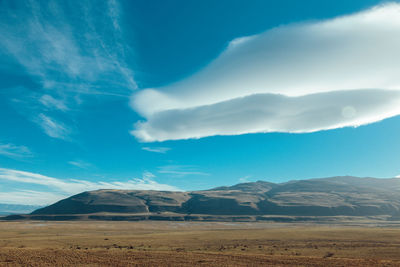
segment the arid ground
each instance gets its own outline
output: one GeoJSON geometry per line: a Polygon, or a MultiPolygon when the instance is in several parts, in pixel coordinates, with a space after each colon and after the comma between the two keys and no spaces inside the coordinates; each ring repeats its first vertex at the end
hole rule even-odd
{"type": "Polygon", "coordinates": [[[94,221],[60,222],[25,221],[21,222],[0,222],[0,266],[7,266],[327,266],[400,266],[400,228],[386,227],[335,226],[306,224],[254,223],[192,222],[160,222],[154,221],[132,222],[98,222],[94,221]]]}

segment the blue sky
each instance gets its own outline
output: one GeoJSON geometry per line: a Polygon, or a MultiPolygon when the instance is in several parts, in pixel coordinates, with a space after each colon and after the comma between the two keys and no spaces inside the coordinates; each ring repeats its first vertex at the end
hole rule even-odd
{"type": "Polygon", "coordinates": [[[382,177],[394,177],[400,174],[400,164],[398,134],[400,130],[400,81],[398,77],[400,17],[400,5],[395,1],[359,0],[347,1],[291,0],[269,1],[123,1],[112,0],[100,2],[87,1],[0,1],[0,189],[0,203],[43,205],[82,191],[106,188],[175,190],[197,190],[249,181],[266,180],[273,182],[342,175],[382,177]]]}

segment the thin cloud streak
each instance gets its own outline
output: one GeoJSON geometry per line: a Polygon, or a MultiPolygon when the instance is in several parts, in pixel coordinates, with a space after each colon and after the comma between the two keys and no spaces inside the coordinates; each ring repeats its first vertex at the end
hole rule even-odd
{"type": "Polygon", "coordinates": [[[142,147],[142,151],[143,150],[150,152],[159,153],[164,154],[171,150],[171,148],[165,147],[142,147]]]}
{"type": "Polygon", "coordinates": [[[36,205],[41,206],[51,204],[56,202],[62,199],[64,197],[59,194],[48,192],[44,192],[32,190],[18,190],[20,191],[0,192],[0,202],[5,204],[36,205]]]}
{"type": "Polygon", "coordinates": [[[82,169],[87,169],[93,166],[92,164],[81,160],[76,160],[74,161],[70,161],[68,162],[69,164],[82,169]]]}
{"type": "Polygon", "coordinates": [[[44,95],[39,99],[40,103],[46,107],[46,108],[59,110],[65,112],[69,110],[69,109],[66,104],[62,99],[56,99],[50,95],[46,95],[48,94],[44,95]]]}
{"type": "Polygon", "coordinates": [[[285,132],[302,133],[368,124],[400,114],[399,102],[400,80],[398,73],[400,37],[400,3],[391,3],[378,6],[362,12],[325,21],[299,24],[278,27],[261,34],[233,40],[221,55],[200,72],[177,83],[157,89],[147,89],[134,94],[131,99],[131,106],[146,119],[136,123],[131,133],[141,141],[148,142],[206,137],[216,135],[234,135],[265,132],[285,132]],[[373,108],[375,113],[368,112],[368,108],[373,108]]]}
{"type": "Polygon", "coordinates": [[[10,143],[0,143],[0,155],[15,159],[20,159],[33,157],[33,154],[29,148],[25,146],[21,146],[10,143]]]}
{"type": "Polygon", "coordinates": [[[164,165],[166,166],[162,166],[158,167],[158,173],[165,174],[166,174],[177,177],[194,176],[209,176],[210,174],[205,172],[199,171],[198,171],[196,166],[186,165],[164,165]]]}
{"type": "Polygon", "coordinates": [[[46,134],[51,137],[65,140],[68,139],[71,132],[71,130],[67,128],[64,124],[53,119],[41,113],[39,116],[36,120],[36,121],[41,127],[46,134]]]}
{"type": "Polygon", "coordinates": [[[155,190],[178,191],[182,191],[176,187],[165,184],[160,184],[154,180],[155,176],[148,172],[143,173],[142,178],[136,178],[121,182],[117,181],[113,182],[107,182],[101,181],[93,182],[84,180],[72,179],[59,179],[42,175],[40,174],[4,168],[0,168],[0,180],[8,181],[17,183],[43,186],[46,188],[41,191],[28,191],[24,190],[12,192],[0,192],[0,201],[7,204],[24,204],[29,203],[37,205],[45,205],[64,198],[74,194],[78,194],[84,191],[88,191],[102,189],[114,189],[137,190],[155,190]],[[31,202],[18,202],[24,199],[28,199],[30,195],[38,197],[35,199],[31,199],[31,202]],[[8,202],[6,197],[6,196],[8,196],[8,202]]]}

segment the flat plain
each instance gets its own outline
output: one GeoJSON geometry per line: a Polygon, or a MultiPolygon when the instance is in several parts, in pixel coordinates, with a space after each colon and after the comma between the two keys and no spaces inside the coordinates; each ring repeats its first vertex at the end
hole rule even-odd
{"type": "Polygon", "coordinates": [[[125,222],[87,221],[58,222],[50,221],[20,221],[18,222],[0,222],[0,266],[7,266],[328,266],[400,266],[400,228],[389,226],[351,226],[284,223],[250,222],[227,223],[221,222],[182,222],[160,221],[125,222]]]}

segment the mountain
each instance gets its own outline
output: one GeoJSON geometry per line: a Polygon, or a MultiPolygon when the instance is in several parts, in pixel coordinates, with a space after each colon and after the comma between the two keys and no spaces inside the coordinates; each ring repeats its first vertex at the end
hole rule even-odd
{"type": "Polygon", "coordinates": [[[25,213],[29,213],[41,207],[41,206],[24,205],[12,204],[6,204],[0,203],[0,215],[18,214],[25,213]]]}
{"type": "Polygon", "coordinates": [[[262,219],[266,216],[276,215],[283,216],[379,216],[383,215],[395,217],[400,217],[400,178],[389,179],[361,178],[347,176],[320,179],[300,180],[277,184],[262,181],[238,184],[233,186],[219,187],[209,190],[184,192],[150,191],[120,190],[101,190],[86,192],[67,198],[47,207],[36,210],[29,216],[39,218],[49,218],[53,216],[73,219],[85,215],[92,219],[106,219],[110,216],[114,219],[167,219],[192,220],[208,218],[225,218],[237,216],[262,219]]]}

